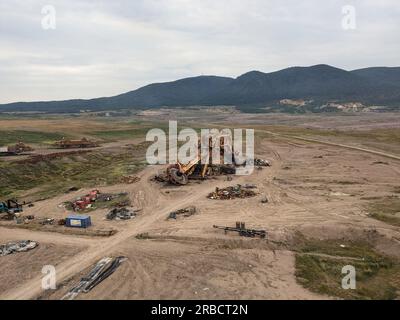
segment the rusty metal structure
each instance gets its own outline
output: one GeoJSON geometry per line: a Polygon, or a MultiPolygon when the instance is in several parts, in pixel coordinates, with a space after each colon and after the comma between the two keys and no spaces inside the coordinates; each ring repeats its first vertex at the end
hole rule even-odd
{"type": "MultiPolygon", "coordinates": [[[[208,175],[212,173],[215,168],[213,168],[213,152],[219,143],[219,150],[218,157],[220,157],[220,163],[224,163],[223,158],[227,150],[232,157],[232,163],[234,159],[231,135],[227,135],[219,134],[219,135],[209,136],[208,139],[209,139],[208,143],[202,143],[201,139],[199,139],[198,148],[198,156],[185,164],[178,162],[175,164],[168,167],[166,173],[167,180],[172,184],[179,185],[185,185],[189,182],[189,178],[194,179],[203,179],[208,175]],[[202,163],[202,148],[207,148],[208,144],[208,161],[203,161],[207,163],[202,163]]],[[[234,168],[227,166],[221,166],[220,171],[226,169],[227,172],[234,173],[234,168]]]]}
{"type": "Polygon", "coordinates": [[[81,278],[80,282],[67,292],[67,294],[62,297],[61,300],[74,300],[79,294],[83,293],[87,293],[106,279],[116,271],[123,262],[128,259],[125,257],[120,256],[115,258],[107,257],[102,259],[93,266],[88,274],[81,278]]]}
{"type": "Polygon", "coordinates": [[[236,222],[236,227],[230,227],[212,226],[216,229],[220,229],[224,230],[226,235],[229,232],[235,232],[239,233],[240,236],[252,238],[259,237],[263,239],[267,237],[267,232],[264,230],[247,229],[245,223],[243,222],[236,222]]]}
{"type": "Polygon", "coordinates": [[[27,145],[22,142],[18,142],[17,144],[9,146],[4,147],[0,147],[0,155],[15,155],[22,154],[22,153],[34,151],[35,150],[31,147],[27,145]]]}
{"type": "Polygon", "coordinates": [[[88,138],[83,138],[80,140],[71,140],[63,138],[63,139],[54,143],[54,147],[59,148],[65,149],[80,148],[89,148],[98,147],[99,145],[97,142],[86,139],[88,138]]]}

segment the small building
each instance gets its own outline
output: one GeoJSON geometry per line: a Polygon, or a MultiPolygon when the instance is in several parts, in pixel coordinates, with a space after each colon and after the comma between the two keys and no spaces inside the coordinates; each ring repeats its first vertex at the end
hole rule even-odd
{"type": "Polygon", "coordinates": [[[87,215],[69,215],[66,219],[66,224],[64,224],[68,227],[83,228],[87,228],[91,226],[91,217],[87,215]]]}

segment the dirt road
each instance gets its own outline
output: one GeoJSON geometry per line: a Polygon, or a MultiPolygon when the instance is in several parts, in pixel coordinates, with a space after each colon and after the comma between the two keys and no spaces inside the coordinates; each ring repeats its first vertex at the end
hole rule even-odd
{"type": "Polygon", "coordinates": [[[374,150],[360,147],[353,146],[337,143],[320,140],[318,139],[306,138],[298,136],[290,136],[273,132],[266,130],[256,130],[262,132],[267,133],[274,136],[290,140],[297,140],[315,143],[331,146],[355,150],[372,154],[381,156],[392,159],[399,160],[400,160],[400,157],[395,155],[384,152],[374,150]]]}
{"type": "MultiPolygon", "coordinates": [[[[152,185],[149,181],[151,177],[156,174],[160,167],[151,167],[142,172],[141,176],[141,183],[138,185],[134,185],[134,192],[139,189],[145,196],[146,205],[144,214],[139,217],[128,229],[120,232],[111,238],[86,240],[86,244],[90,246],[83,252],[75,256],[57,267],[57,280],[62,281],[88,267],[96,261],[100,257],[105,255],[113,249],[133,236],[146,231],[158,221],[163,221],[168,213],[189,205],[203,198],[216,187],[228,186],[232,183],[226,182],[222,183],[218,181],[207,184],[200,185],[182,199],[178,199],[175,201],[169,201],[162,198],[159,194],[154,192],[152,185]]],[[[3,295],[0,295],[0,299],[8,299],[12,300],[19,299],[30,299],[38,295],[40,292],[41,275],[24,284],[24,286],[10,291],[3,295]]],[[[69,239],[70,237],[56,234],[51,236],[51,239],[57,239],[61,242],[65,239],[69,239]]]]}
{"type": "MultiPolygon", "coordinates": [[[[282,242],[290,238],[296,230],[304,230],[317,237],[340,237],[358,235],[372,228],[391,238],[400,238],[399,229],[368,217],[364,208],[365,198],[380,197],[392,194],[393,187],[399,184],[399,166],[398,161],[378,167],[372,163],[384,155],[372,150],[360,150],[354,147],[296,139],[297,143],[291,143],[292,137],[283,137],[277,141],[263,141],[256,153],[272,161],[272,167],[256,172],[251,176],[235,177],[233,181],[227,181],[223,178],[199,183],[192,183],[185,187],[163,187],[149,180],[161,167],[149,167],[139,174],[141,179],[139,183],[122,187],[143,211],[137,218],[122,226],[117,234],[109,238],[90,238],[23,231],[8,231],[5,236],[13,239],[24,238],[59,244],[84,245],[80,252],[59,263],[56,270],[58,283],[73,278],[105,255],[126,254],[130,258],[120,275],[115,274],[87,297],[95,299],[164,298],[204,298],[299,299],[327,298],[309,292],[296,283],[294,272],[294,253],[283,250],[274,252],[262,243],[237,242],[237,235],[225,235],[212,229],[212,224],[231,225],[236,221],[245,221],[255,228],[267,228],[271,241],[282,242]],[[256,183],[260,197],[227,201],[211,201],[205,197],[217,187],[231,186],[238,183],[256,183]],[[189,218],[175,221],[165,221],[168,213],[193,204],[199,208],[199,213],[189,218]],[[158,235],[164,240],[154,242],[134,239],[135,235],[145,232],[158,235]],[[188,237],[196,237],[210,240],[216,244],[187,241],[188,237]],[[267,194],[269,204],[261,204],[261,194],[267,194]]],[[[21,284],[0,293],[0,299],[33,299],[41,294],[41,273],[21,284]]],[[[71,196],[63,196],[40,203],[36,209],[44,212],[54,210],[60,202],[71,196]]],[[[123,186],[113,186],[104,191],[116,191],[123,186]]]]}

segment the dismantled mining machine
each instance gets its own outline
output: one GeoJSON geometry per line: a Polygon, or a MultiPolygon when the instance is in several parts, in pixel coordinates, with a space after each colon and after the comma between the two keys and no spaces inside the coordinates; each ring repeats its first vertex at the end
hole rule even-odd
{"type": "MultiPolygon", "coordinates": [[[[213,164],[213,150],[218,147],[216,144],[219,143],[219,147],[218,157],[220,157],[220,163],[224,163],[223,159],[226,151],[228,151],[230,156],[232,156],[232,164],[234,160],[232,144],[232,140],[230,135],[221,135],[208,137],[208,155],[209,161],[203,161],[208,163],[202,163],[202,149],[203,147],[207,148],[207,145],[205,144],[199,139],[198,148],[198,155],[186,164],[183,164],[179,162],[168,167],[166,173],[167,179],[171,184],[182,185],[186,185],[189,181],[189,177],[192,179],[203,179],[208,175],[212,173],[215,168],[213,164]]],[[[218,165],[218,170],[223,173],[234,174],[236,169],[231,165],[218,165]]]]}

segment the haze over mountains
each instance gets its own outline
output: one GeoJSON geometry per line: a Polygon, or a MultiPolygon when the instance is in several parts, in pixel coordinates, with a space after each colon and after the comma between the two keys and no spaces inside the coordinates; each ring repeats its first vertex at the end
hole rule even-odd
{"type": "Polygon", "coordinates": [[[252,71],[235,78],[212,76],[202,76],[183,79],[171,82],[151,84],[133,91],[111,97],[82,100],[74,100],[39,102],[22,102],[0,105],[0,112],[24,112],[31,111],[54,112],[76,112],[80,110],[90,110],[95,111],[129,109],[144,109],[165,107],[205,106],[228,105],[237,106],[244,110],[276,105],[281,99],[294,99],[313,100],[314,106],[318,106],[328,102],[360,102],[367,105],[387,105],[397,109],[400,104],[400,67],[378,67],[347,71],[327,65],[318,65],[309,67],[294,67],[271,73],[252,71]]]}

